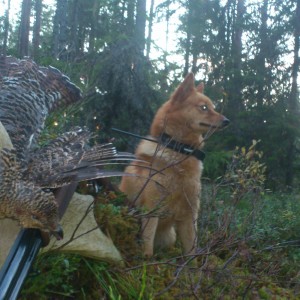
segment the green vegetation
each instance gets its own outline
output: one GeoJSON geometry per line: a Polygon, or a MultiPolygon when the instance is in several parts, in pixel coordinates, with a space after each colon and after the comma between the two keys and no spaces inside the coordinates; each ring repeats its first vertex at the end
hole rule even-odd
{"type": "Polygon", "coordinates": [[[19,57],[30,56],[39,64],[55,66],[71,78],[83,90],[84,102],[71,111],[56,113],[57,129],[64,131],[73,126],[87,126],[98,135],[98,140],[107,140],[113,137],[119,149],[133,150],[136,140],[111,132],[111,126],[143,135],[147,134],[151,120],[157,108],[165,101],[187,72],[193,71],[198,81],[205,82],[205,92],[231,121],[231,125],[224,131],[209,139],[206,148],[212,155],[207,156],[213,169],[206,169],[210,178],[224,174],[228,152],[239,146],[249,146],[253,139],[262,141],[259,146],[264,153],[263,162],[267,165],[266,182],[268,188],[278,191],[297,186],[299,179],[299,56],[300,0],[251,1],[247,0],[180,1],[120,0],[55,0],[51,5],[41,0],[21,0],[19,14],[15,14],[16,6],[12,1],[3,0],[3,9],[0,13],[0,39],[1,53],[19,57]],[[170,42],[175,39],[174,47],[170,42]]]}
{"type": "Polygon", "coordinates": [[[205,94],[212,98],[218,109],[231,120],[231,125],[225,130],[210,136],[205,146],[206,157],[199,227],[199,255],[194,258],[181,258],[180,247],[157,254],[151,261],[144,260],[140,253],[141,246],[138,237],[139,213],[127,207],[123,196],[101,191],[96,196],[95,217],[102,230],[111,236],[127,262],[123,269],[74,255],[46,254],[38,258],[19,299],[291,299],[300,299],[299,265],[300,167],[299,68],[300,0],[265,0],[259,1],[237,0],[186,1],[106,0],[55,0],[52,6],[41,0],[23,0],[20,12],[16,18],[14,1],[3,0],[3,8],[0,12],[0,39],[1,53],[18,57],[31,56],[38,64],[55,66],[71,78],[83,90],[83,102],[69,109],[54,113],[47,121],[47,126],[41,139],[43,143],[74,126],[87,126],[96,134],[96,141],[113,140],[119,150],[133,151],[137,140],[111,132],[111,126],[146,136],[152,118],[157,108],[165,101],[187,72],[193,71],[198,81],[205,81],[205,94]],[[197,267],[184,261],[190,259],[196,261],[197,267]],[[158,43],[156,35],[159,31],[163,45],[158,43]],[[173,38],[176,46],[171,48],[173,38]],[[174,24],[176,28],[171,35],[174,24]]]}
{"type": "Polygon", "coordinates": [[[299,274],[300,254],[299,226],[300,196],[296,193],[272,193],[264,188],[265,166],[259,162],[263,154],[255,148],[260,144],[255,141],[249,148],[236,148],[225,174],[214,182],[207,180],[204,184],[201,213],[199,220],[199,248],[197,257],[181,257],[180,247],[157,253],[151,260],[142,259],[138,237],[138,222],[134,215],[138,216],[138,212],[130,210],[125,204],[123,195],[102,191],[96,197],[95,213],[96,219],[102,230],[110,235],[122,253],[125,260],[124,268],[74,255],[56,253],[42,255],[38,258],[22,292],[20,299],[185,299],[299,299],[300,278],[299,274]],[[190,261],[197,261],[192,265],[190,261]]]}

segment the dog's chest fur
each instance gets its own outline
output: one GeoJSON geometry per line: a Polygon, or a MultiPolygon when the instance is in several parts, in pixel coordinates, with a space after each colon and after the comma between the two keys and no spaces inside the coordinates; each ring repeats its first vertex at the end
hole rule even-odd
{"type": "Polygon", "coordinates": [[[142,141],[138,147],[136,153],[137,157],[147,161],[153,170],[152,173],[157,173],[151,177],[153,181],[152,186],[154,185],[160,196],[160,199],[155,199],[155,202],[163,201],[163,207],[177,219],[181,218],[186,212],[199,209],[199,196],[201,189],[201,185],[200,181],[203,167],[203,163],[194,157],[181,154],[156,143],[148,141],[142,141]]]}

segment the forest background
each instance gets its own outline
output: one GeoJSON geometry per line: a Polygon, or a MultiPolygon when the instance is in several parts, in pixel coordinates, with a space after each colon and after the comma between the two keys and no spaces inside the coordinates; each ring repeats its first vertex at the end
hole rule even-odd
{"type": "Polygon", "coordinates": [[[214,151],[215,165],[207,168],[210,176],[216,176],[219,170],[224,169],[225,150],[231,150],[238,146],[249,146],[253,140],[261,140],[259,147],[264,153],[263,161],[267,164],[267,182],[271,188],[291,187],[298,182],[300,174],[299,159],[299,29],[300,18],[298,1],[182,1],[150,1],[142,0],[120,1],[79,0],[69,1],[19,1],[20,11],[16,17],[16,1],[2,0],[1,35],[2,52],[19,57],[29,56],[41,64],[51,64],[61,69],[85,91],[86,104],[80,121],[90,126],[94,131],[101,128],[103,133],[113,126],[140,134],[147,133],[152,116],[159,105],[166,100],[180,80],[191,70],[195,73],[197,79],[206,83],[206,93],[232,122],[231,127],[222,134],[222,141],[211,142],[207,151],[214,151]]]}
{"type": "MultiPolygon", "coordinates": [[[[155,112],[189,71],[194,72],[197,80],[205,83],[205,92],[231,121],[230,127],[210,137],[206,144],[205,179],[214,183],[235,170],[236,174],[231,173],[231,197],[237,200],[236,185],[245,187],[236,177],[247,180],[247,193],[257,194],[257,185],[272,199],[269,214],[274,220],[267,225],[270,230],[278,225],[278,218],[282,224],[281,233],[270,239],[298,241],[296,229],[300,222],[296,212],[300,211],[299,196],[300,164],[299,72],[300,0],[187,0],[160,0],[58,0],[54,1],[38,0],[28,0],[18,1],[2,0],[0,15],[0,44],[2,54],[20,57],[29,56],[39,64],[55,66],[69,76],[83,91],[85,100],[81,105],[54,115],[48,121],[47,131],[50,135],[60,131],[64,131],[75,125],[85,125],[99,134],[99,140],[106,140],[113,137],[119,149],[133,151],[138,140],[112,133],[111,128],[115,127],[141,135],[147,134],[151,120],[155,112]],[[247,165],[239,164],[240,169],[234,164],[237,157],[242,158],[247,165]],[[248,162],[253,153],[258,155],[259,163],[248,162]],[[272,216],[276,208],[278,217],[272,216]],[[250,175],[242,172],[251,169],[250,175]]],[[[293,253],[293,261],[300,258],[300,254],[293,253]]]]}

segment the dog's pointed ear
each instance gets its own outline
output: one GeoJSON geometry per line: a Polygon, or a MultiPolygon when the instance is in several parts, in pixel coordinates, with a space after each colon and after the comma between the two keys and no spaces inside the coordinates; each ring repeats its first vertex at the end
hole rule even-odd
{"type": "Polygon", "coordinates": [[[189,73],[185,78],[182,83],[178,86],[174,93],[172,97],[172,101],[175,102],[184,101],[195,89],[194,79],[194,75],[193,73],[189,73]]]}
{"type": "Polygon", "coordinates": [[[204,93],[204,83],[202,82],[200,83],[199,84],[196,88],[198,92],[203,93],[204,93]]]}

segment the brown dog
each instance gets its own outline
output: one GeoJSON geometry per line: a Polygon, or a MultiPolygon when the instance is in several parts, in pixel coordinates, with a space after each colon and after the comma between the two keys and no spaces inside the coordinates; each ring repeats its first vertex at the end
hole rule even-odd
{"type": "Polygon", "coordinates": [[[201,179],[203,153],[200,149],[203,145],[203,135],[209,131],[225,127],[229,124],[229,120],[215,111],[211,100],[203,94],[203,85],[194,86],[194,76],[191,72],[178,87],[168,101],[158,110],[151,127],[151,139],[158,141],[143,140],[136,149],[136,157],[145,162],[135,162],[126,168],[125,172],[138,175],[139,176],[123,176],[120,188],[135,205],[145,208],[147,212],[142,222],[142,236],[144,244],[144,254],[152,257],[154,247],[167,247],[173,245],[176,239],[175,229],[180,239],[185,254],[195,253],[197,236],[197,221],[200,202],[201,179]]]}

